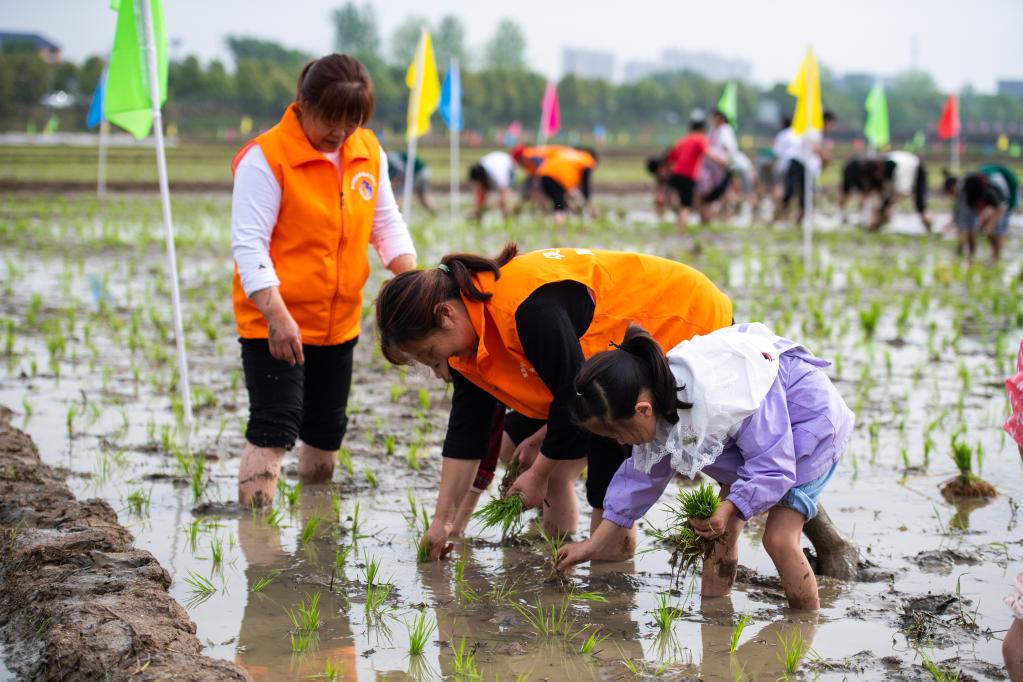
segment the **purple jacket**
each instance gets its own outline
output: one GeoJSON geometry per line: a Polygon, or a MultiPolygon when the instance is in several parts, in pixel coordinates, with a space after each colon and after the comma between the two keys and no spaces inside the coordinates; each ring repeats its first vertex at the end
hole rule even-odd
{"type": "MultiPolygon", "coordinates": [[[[731,486],[727,499],[735,505],[744,519],[760,514],[776,504],[792,487],[810,482],[826,473],[844,452],[852,433],[854,416],[821,368],[832,364],[814,357],[800,346],[781,354],[778,375],[757,411],[744,420],[733,438],[728,439],[720,456],[702,471],[717,482],[731,486]]],[[[657,502],[673,476],[669,455],[665,455],[647,474],[636,470],[631,457],[621,465],[611,482],[604,501],[603,518],[628,529],[657,502]]]]}

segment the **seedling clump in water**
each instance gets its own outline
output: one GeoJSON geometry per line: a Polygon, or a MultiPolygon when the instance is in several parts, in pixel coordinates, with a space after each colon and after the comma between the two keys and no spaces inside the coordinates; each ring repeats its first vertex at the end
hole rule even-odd
{"type": "MultiPolygon", "coordinates": [[[[972,463],[974,456],[974,449],[961,438],[961,432],[956,432],[950,440],[951,456],[960,472],[957,476],[945,482],[940,489],[943,496],[947,499],[951,500],[959,498],[987,498],[997,496],[997,491],[993,485],[983,480],[972,471],[972,463]]],[[[982,451],[979,442],[977,448],[978,458],[982,451]]]]}
{"type": "Polygon", "coordinates": [[[720,500],[712,487],[702,483],[698,488],[678,491],[677,507],[669,507],[672,518],[666,531],[657,531],[653,533],[655,538],[669,545],[672,550],[671,564],[675,567],[679,578],[694,570],[699,562],[708,559],[716,541],[702,538],[695,533],[690,519],[707,519],[717,511],[720,500]]]}

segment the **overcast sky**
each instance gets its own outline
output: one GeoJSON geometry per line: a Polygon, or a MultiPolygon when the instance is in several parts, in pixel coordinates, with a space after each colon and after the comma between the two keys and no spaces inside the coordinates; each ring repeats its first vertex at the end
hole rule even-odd
{"type": "MultiPolygon", "coordinates": [[[[466,26],[469,46],[477,50],[489,37],[500,19],[507,16],[519,23],[527,37],[529,66],[552,78],[561,76],[562,49],[568,46],[612,51],[619,75],[628,60],[655,60],[663,49],[707,50],[752,62],[754,80],[763,85],[790,79],[807,44],[813,43],[822,62],[840,72],[864,72],[888,76],[910,67],[915,41],[917,66],[931,73],[943,89],[957,89],[970,82],[980,91],[993,91],[998,78],[1023,78],[1023,0],[742,0],[730,2],[719,0],[618,0],[613,2],[530,0],[496,3],[475,0],[391,0],[372,2],[385,45],[395,27],[408,15],[421,16],[434,22],[447,13],[459,16],[466,26]]],[[[204,60],[228,57],[223,37],[230,34],[259,36],[318,55],[332,50],[331,9],[344,3],[335,0],[164,0],[169,36],[178,42],[173,57],[195,54],[204,60]]],[[[113,36],[114,17],[107,0],[0,0],[0,29],[37,31],[62,46],[67,58],[74,60],[106,51],[113,36]]]]}

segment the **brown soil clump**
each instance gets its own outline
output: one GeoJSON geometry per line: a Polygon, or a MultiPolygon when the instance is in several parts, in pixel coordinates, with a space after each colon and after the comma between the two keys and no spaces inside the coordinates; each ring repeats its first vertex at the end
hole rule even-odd
{"type": "Polygon", "coordinates": [[[232,663],[203,656],[195,627],[184,608],[168,594],[171,577],[149,552],[133,548],[133,536],[119,524],[113,509],[104,500],[77,501],[56,471],[43,464],[30,437],[10,424],[11,411],[0,405],[0,635],[9,647],[6,665],[23,679],[44,680],[89,679],[130,680],[251,680],[248,674],[232,663]]]}
{"type": "Polygon", "coordinates": [[[976,477],[956,476],[943,484],[940,488],[942,495],[949,501],[965,498],[990,498],[998,495],[997,489],[991,484],[976,477]]]}

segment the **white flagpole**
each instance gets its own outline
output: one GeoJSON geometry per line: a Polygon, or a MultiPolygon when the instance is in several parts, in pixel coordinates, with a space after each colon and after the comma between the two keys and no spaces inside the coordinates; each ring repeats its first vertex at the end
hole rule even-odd
{"type": "Polygon", "coordinates": [[[425,37],[426,29],[422,28],[415,58],[416,71],[415,82],[410,101],[410,115],[407,122],[409,135],[403,190],[403,212],[406,223],[411,222],[411,216],[415,162],[418,136],[413,129],[417,122],[421,99],[425,67],[425,37]]]}
{"type": "Polygon", "coordinates": [[[961,127],[960,104],[958,96],[956,94],[956,122],[955,133],[952,138],[951,143],[951,157],[950,161],[953,174],[957,176],[960,174],[960,137],[961,127]]]}
{"type": "Polygon", "coordinates": [[[106,195],[107,150],[109,137],[109,123],[105,116],[101,116],[98,145],[97,195],[99,199],[104,199],[106,195]]]}
{"type": "Polygon", "coordinates": [[[163,135],[155,41],[150,0],[140,0],[145,33],[145,49],[149,76],[148,81],[153,120],[153,129],[155,136],[158,171],[168,263],[168,274],[170,279],[179,375],[179,383],[184,411],[185,425],[190,428],[193,422],[188,369],[184,338],[173,229],[163,135]]]}
{"type": "Polygon", "coordinates": [[[549,84],[548,82],[545,86],[541,109],[541,116],[538,130],[537,141],[537,146],[544,146],[547,142],[546,125],[547,118],[549,117],[548,102],[546,95],[549,84]]]}
{"type": "Polygon", "coordinates": [[[806,123],[806,129],[804,133],[804,188],[803,235],[804,267],[808,276],[812,267],[813,198],[813,180],[810,167],[810,162],[813,151],[808,134],[812,128],[812,107],[810,93],[811,70],[808,63],[805,72],[804,94],[806,123]]]}
{"type": "Polygon", "coordinates": [[[450,219],[451,227],[454,228],[457,218],[459,201],[459,182],[458,167],[460,123],[461,113],[461,90],[459,64],[457,58],[451,58],[449,68],[450,79],[449,92],[451,99],[449,110],[450,119],[452,124],[449,128],[451,154],[450,183],[450,219]]]}

